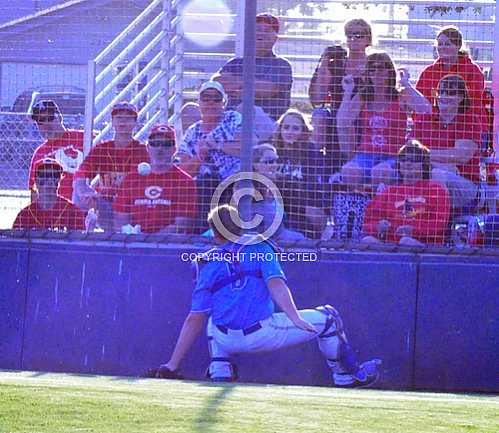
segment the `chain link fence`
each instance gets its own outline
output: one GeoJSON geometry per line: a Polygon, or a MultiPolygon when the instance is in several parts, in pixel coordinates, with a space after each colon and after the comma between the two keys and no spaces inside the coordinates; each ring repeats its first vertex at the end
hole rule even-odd
{"type": "MultiPolygon", "coordinates": [[[[253,208],[262,215],[259,230],[269,226],[280,205],[283,221],[276,233],[278,240],[360,242],[369,234],[383,244],[397,242],[405,236],[424,244],[481,246],[487,235],[495,238],[495,214],[499,174],[493,146],[493,88],[495,24],[495,1],[431,2],[368,2],[261,0],[257,2],[257,13],[272,13],[257,24],[254,42],[257,55],[254,83],[256,108],[252,131],[253,157],[247,151],[242,158],[253,171],[272,181],[271,185],[261,184],[253,189],[265,198],[253,208]],[[442,55],[441,47],[450,41],[440,41],[436,34],[445,25],[459,28],[469,58],[481,68],[485,91],[480,95],[479,120],[471,122],[464,130],[477,132],[472,136],[460,137],[474,141],[472,174],[459,167],[467,164],[455,158],[462,150],[443,156],[438,136],[440,130],[430,128],[427,117],[443,106],[438,79],[421,80],[421,72],[442,55]],[[397,154],[408,138],[416,138],[430,149],[433,168],[438,165],[444,173],[432,172],[434,182],[440,182],[450,195],[443,205],[437,200],[433,214],[426,213],[425,206],[434,200],[435,192],[405,194],[392,188],[403,184],[397,154]],[[393,97],[378,91],[388,81],[379,76],[382,68],[393,69],[393,97]],[[393,226],[412,226],[424,213],[426,238],[393,226]],[[352,93],[362,100],[355,107],[343,96],[349,84],[342,79],[346,76],[353,77],[352,93]],[[467,185],[475,197],[458,205],[457,198],[467,185]],[[471,183],[449,182],[450,175],[471,174],[471,183]],[[377,223],[387,219],[391,226],[384,235],[377,223]],[[399,210],[397,215],[387,215],[389,202],[399,210]],[[278,189],[283,199],[276,204],[271,195],[278,189]],[[439,224],[439,234],[429,229],[439,224]],[[374,226],[366,226],[366,214],[374,226]],[[417,90],[428,102],[418,99],[417,90]]],[[[147,1],[118,6],[90,1],[74,5],[54,2],[51,8],[0,25],[0,32],[6,36],[4,45],[0,44],[1,101],[0,126],[0,165],[1,229],[9,229],[19,209],[29,202],[28,173],[32,153],[44,141],[28,113],[35,102],[45,96],[57,100],[68,127],[83,128],[87,61],[97,57],[124,28],[149,5],[147,1]],[[84,4],[87,18],[100,16],[91,26],[80,15],[84,4]],[[79,37],[82,28],[89,30],[85,39],[79,37]],[[27,69],[25,62],[39,65],[27,69]],[[34,41],[28,51],[26,43],[34,41]]],[[[202,224],[215,188],[239,166],[241,155],[223,148],[225,142],[238,142],[247,119],[237,115],[209,131],[204,128],[187,131],[181,126],[180,101],[194,101],[205,116],[216,102],[216,89],[207,90],[204,102],[198,88],[211,77],[224,85],[226,109],[244,111],[244,91],[250,83],[242,79],[242,63],[226,63],[234,55],[243,57],[245,28],[243,1],[177,1],[168,6],[174,17],[169,23],[169,49],[164,50],[169,68],[169,98],[177,98],[167,114],[177,131],[177,163],[195,178],[204,217],[197,220],[196,233],[208,228],[202,224]],[[193,165],[200,156],[199,142],[205,140],[210,146],[205,160],[193,165]]],[[[469,90],[482,85],[473,78],[464,77],[469,90]]],[[[143,92],[140,97],[143,105],[154,96],[143,92]]],[[[0,18],[11,12],[6,6],[0,6],[0,18]]],[[[127,84],[118,82],[117,92],[127,84]]],[[[147,142],[148,132],[140,137],[147,142]]]]}

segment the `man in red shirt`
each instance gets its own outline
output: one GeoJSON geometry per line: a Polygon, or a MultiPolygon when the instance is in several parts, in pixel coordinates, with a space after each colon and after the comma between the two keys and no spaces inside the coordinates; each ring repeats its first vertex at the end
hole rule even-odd
{"type": "Polygon", "coordinates": [[[56,229],[83,230],[85,225],[85,214],[69,201],[62,196],[58,195],[57,191],[63,172],[63,167],[54,159],[45,158],[36,162],[34,167],[34,171],[36,194],[35,199],[31,204],[20,211],[13,225],[14,229],[26,228],[33,229],[56,229]]]}
{"type": "Polygon", "coordinates": [[[113,202],[115,230],[120,231],[123,226],[129,224],[140,225],[142,232],[151,233],[166,233],[190,231],[197,213],[197,195],[195,183],[191,176],[171,163],[175,149],[175,131],[167,125],[157,125],[151,130],[147,146],[150,164],[141,165],[140,171],[128,173],[113,202]]]}
{"type": "Polygon", "coordinates": [[[59,195],[71,201],[73,189],[73,176],[84,159],[83,148],[84,132],[77,130],[68,130],[64,127],[61,113],[56,103],[51,100],[41,100],[33,106],[31,117],[36,123],[41,135],[47,140],[36,149],[33,155],[29,172],[29,189],[34,193],[35,177],[35,166],[38,161],[45,158],[55,159],[63,168],[63,175],[59,185],[59,195]]]}
{"type": "Polygon", "coordinates": [[[98,223],[101,228],[107,231],[113,229],[112,210],[112,203],[117,192],[127,173],[136,170],[137,164],[148,160],[148,155],[145,146],[133,138],[133,132],[137,125],[138,112],[135,106],[127,102],[121,102],[114,105],[111,113],[113,127],[115,131],[114,139],[99,143],[93,148],[83,162],[74,176],[75,203],[82,208],[96,206],[98,214],[98,223]]]}

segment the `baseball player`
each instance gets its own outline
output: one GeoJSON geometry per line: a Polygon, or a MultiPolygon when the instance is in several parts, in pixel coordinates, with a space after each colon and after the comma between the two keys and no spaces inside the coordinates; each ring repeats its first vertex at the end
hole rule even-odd
{"type": "Polygon", "coordinates": [[[179,365],[208,320],[207,330],[211,360],[208,370],[209,379],[216,382],[227,382],[237,380],[236,366],[231,361],[232,354],[271,351],[315,339],[332,372],[332,382],[334,386],[347,388],[364,387],[373,384],[379,376],[377,367],[381,362],[378,358],[359,364],[348,342],[339,313],[330,305],[319,306],[313,309],[297,310],[283,271],[276,257],[276,249],[271,243],[262,239],[260,243],[248,244],[249,235],[241,237],[238,243],[228,241],[217,228],[220,224],[231,233],[238,233],[238,226],[233,222],[238,220],[237,210],[229,205],[222,205],[212,210],[208,217],[208,222],[213,230],[218,247],[206,253],[196,262],[197,282],[193,292],[191,310],[185,320],[172,355],[168,362],[149,372],[150,376],[161,378],[180,378],[178,371],[179,365]],[[274,303],[283,311],[276,314],[274,303]]]}

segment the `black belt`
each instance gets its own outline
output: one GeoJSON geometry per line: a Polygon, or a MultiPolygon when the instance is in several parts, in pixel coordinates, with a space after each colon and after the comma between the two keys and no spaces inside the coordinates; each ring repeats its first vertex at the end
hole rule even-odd
{"type": "MultiPolygon", "coordinates": [[[[256,323],[244,329],[237,331],[242,331],[243,335],[248,335],[253,333],[261,329],[262,327],[263,326],[259,323],[261,322],[256,322],[256,323]]],[[[227,334],[229,330],[233,331],[234,329],[229,328],[223,325],[215,325],[222,333],[227,334]]]]}

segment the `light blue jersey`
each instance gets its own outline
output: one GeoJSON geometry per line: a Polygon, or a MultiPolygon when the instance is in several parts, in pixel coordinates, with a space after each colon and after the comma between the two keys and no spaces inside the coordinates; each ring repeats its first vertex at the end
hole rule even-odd
{"type": "Polygon", "coordinates": [[[270,317],[275,311],[275,307],[266,283],[269,279],[277,277],[285,279],[284,273],[276,256],[274,248],[267,242],[243,246],[230,242],[205,254],[205,260],[198,261],[198,271],[197,282],[193,292],[191,312],[206,312],[211,314],[213,323],[217,325],[223,325],[231,329],[243,329],[259,321],[270,317]],[[238,274],[242,275],[239,279],[226,283],[233,276],[238,274]]]}

